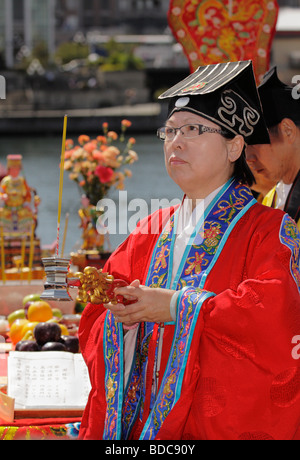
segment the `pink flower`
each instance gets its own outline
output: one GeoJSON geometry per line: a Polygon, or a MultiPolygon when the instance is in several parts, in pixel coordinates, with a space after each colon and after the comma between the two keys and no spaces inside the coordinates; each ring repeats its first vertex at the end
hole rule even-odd
{"type": "Polygon", "coordinates": [[[123,121],[122,119],[121,126],[126,128],[131,127],[132,124],[131,121],[130,121],[126,119],[124,119],[123,121]]]}
{"type": "Polygon", "coordinates": [[[95,173],[99,178],[100,182],[105,183],[106,183],[110,182],[113,176],[114,172],[112,168],[107,167],[99,165],[98,165],[96,169],[95,168],[95,173]]]}
{"type": "Polygon", "coordinates": [[[100,143],[105,144],[107,143],[107,140],[105,136],[97,136],[96,140],[100,143]]]}
{"type": "Polygon", "coordinates": [[[67,159],[71,158],[73,153],[73,149],[69,149],[71,150],[66,150],[65,153],[64,158],[67,159]]]}
{"type": "Polygon", "coordinates": [[[78,137],[78,141],[80,145],[82,145],[89,141],[90,139],[90,137],[86,135],[81,135],[78,137]]]}
{"type": "Polygon", "coordinates": [[[131,137],[128,142],[128,146],[129,144],[130,146],[135,144],[136,143],[136,139],[132,137],[131,137]]]}
{"type": "Polygon", "coordinates": [[[69,160],[68,160],[64,162],[64,170],[70,170],[72,167],[72,162],[69,160]]]}
{"type": "Polygon", "coordinates": [[[108,123],[106,122],[105,121],[102,125],[102,127],[105,135],[106,133],[107,135],[108,127],[108,123]]]}
{"type": "Polygon", "coordinates": [[[118,138],[118,134],[114,131],[110,131],[107,133],[107,137],[113,140],[117,140],[118,138]]]}
{"type": "Polygon", "coordinates": [[[96,147],[96,141],[94,140],[87,142],[84,146],[85,151],[89,153],[92,153],[93,151],[96,147]]]}
{"type": "Polygon", "coordinates": [[[102,161],[102,162],[104,161],[104,157],[103,153],[99,150],[95,149],[92,153],[93,159],[97,161],[102,161]]]}
{"type": "Polygon", "coordinates": [[[73,147],[74,145],[74,141],[71,139],[66,139],[65,146],[65,147],[67,150],[73,147]]]}

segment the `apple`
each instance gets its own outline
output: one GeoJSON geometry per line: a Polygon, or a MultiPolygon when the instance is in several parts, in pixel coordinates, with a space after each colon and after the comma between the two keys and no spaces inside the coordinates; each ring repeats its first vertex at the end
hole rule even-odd
{"type": "Polygon", "coordinates": [[[35,328],[34,329],[34,336],[38,344],[42,346],[48,342],[57,342],[60,340],[61,336],[61,329],[57,323],[53,322],[42,322],[38,324],[37,324],[35,328]]]}
{"type": "Polygon", "coordinates": [[[19,309],[14,311],[7,316],[7,320],[10,326],[11,326],[13,322],[17,319],[25,319],[25,310],[23,309],[19,309]]]}
{"type": "Polygon", "coordinates": [[[35,301],[40,300],[40,294],[36,293],[32,293],[34,294],[29,294],[24,297],[22,301],[23,305],[24,306],[25,306],[27,302],[31,302],[35,301]]]}
{"type": "Polygon", "coordinates": [[[52,308],[52,312],[54,317],[58,318],[62,318],[63,316],[63,315],[62,311],[58,308],[52,308]]]}

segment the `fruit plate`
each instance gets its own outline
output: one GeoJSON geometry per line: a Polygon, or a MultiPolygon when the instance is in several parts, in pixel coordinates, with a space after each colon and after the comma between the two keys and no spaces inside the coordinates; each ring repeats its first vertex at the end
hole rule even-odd
{"type": "MultiPolygon", "coordinates": [[[[25,296],[33,293],[42,294],[44,290],[43,280],[34,280],[29,284],[25,282],[8,281],[4,284],[0,281],[0,315],[8,316],[12,312],[22,307],[22,301],[25,296]]],[[[70,288],[69,292],[72,298],[72,301],[48,301],[53,308],[59,308],[64,314],[68,314],[73,313],[75,305],[77,294],[77,288],[70,288]]]]}

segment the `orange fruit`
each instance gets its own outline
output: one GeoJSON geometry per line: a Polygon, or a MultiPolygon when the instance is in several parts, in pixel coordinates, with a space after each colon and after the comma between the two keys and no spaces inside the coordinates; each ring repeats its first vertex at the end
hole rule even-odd
{"type": "Polygon", "coordinates": [[[26,319],[16,319],[12,324],[10,328],[9,335],[10,338],[13,344],[15,344],[21,340],[23,336],[22,333],[23,328],[29,321],[26,319]]]}
{"type": "Polygon", "coordinates": [[[28,309],[27,316],[29,321],[32,322],[45,322],[52,318],[53,314],[51,306],[47,302],[40,300],[42,301],[36,301],[31,304],[28,309]]]}

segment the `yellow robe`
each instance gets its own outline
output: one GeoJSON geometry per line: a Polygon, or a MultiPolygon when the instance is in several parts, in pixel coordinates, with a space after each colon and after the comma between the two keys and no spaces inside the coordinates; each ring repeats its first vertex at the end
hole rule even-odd
{"type": "MultiPolygon", "coordinates": [[[[262,202],[263,205],[270,207],[274,207],[276,195],[276,186],[275,186],[266,194],[262,202]]],[[[300,218],[297,222],[297,225],[300,230],[300,218]]]]}

